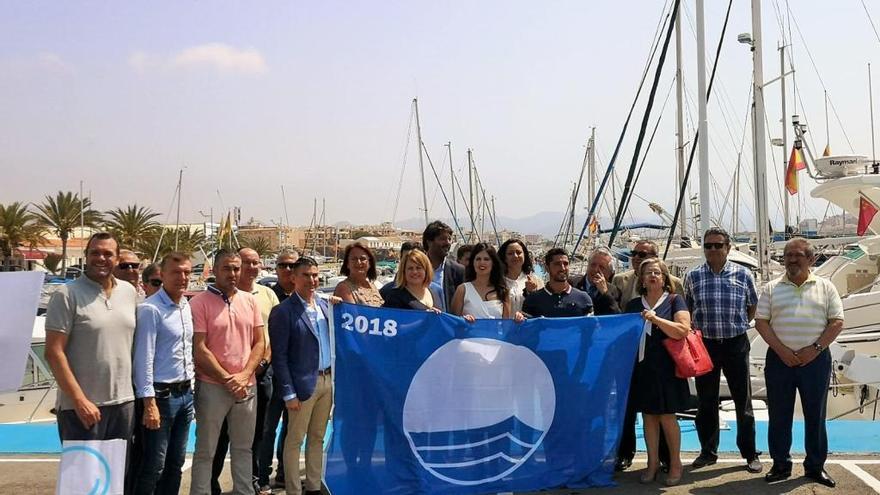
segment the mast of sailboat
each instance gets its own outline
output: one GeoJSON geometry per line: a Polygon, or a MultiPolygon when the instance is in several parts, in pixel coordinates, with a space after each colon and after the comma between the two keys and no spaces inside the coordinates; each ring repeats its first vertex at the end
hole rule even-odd
{"type": "Polygon", "coordinates": [[[179,175],[179,179],[177,189],[177,203],[176,214],[175,237],[175,251],[179,250],[178,249],[178,244],[180,225],[180,210],[182,187],[182,179],[183,169],[180,169],[179,175]]]}
{"type": "Polygon", "coordinates": [[[429,223],[427,203],[426,188],[423,159],[423,147],[417,98],[414,98],[413,101],[417,132],[418,150],[418,154],[421,184],[423,209],[425,225],[429,223]]]}
{"type": "Polygon", "coordinates": [[[704,0],[696,0],[697,55],[698,107],[698,153],[700,220],[700,231],[705,232],[711,225],[710,211],[711,201],[708,154],[708,137],[707,100],[705,96],[707,92],[706,69],[705,32],[704,0]]]}
{"type": "Polygon", "coordinates": [[[741,152],[738,152],[737,165],[734,178],[733,205],[731,235],[736,235],[739,222],[739,195],[741,171],[741,152]]]}
{"type": "Polygon", "coordinates": [[[769,225],[766,159],[766,141],[763,69],[761,10],[761,0],[752,0],[752,41],[753,63],[753,113],[752,117],[755,172],[756,215],[755,226],[757,237],[757,247],[761,270],[761,274],[765,280],[769,278],[769,225]]]}
{"type": "MultiPolygon", "coordinates": [[[[685,176],[684,137],[683,110],[684,103],[683,86],[682,58],[681,16],[677,16],[675,23],[676,74],[676,148],[676,154],[678,170],[678,179],[677,190],[681,190],[684,186],[685,176]]],[[[677,221],[679,226],[680,236],[683,240],[687,235],[687,208],[680,208],[680,215],[677,221]]]]}
{"type": "MultiPolygon", "coordinates": [[[[785,57],[784,55],[786,46],[783,35],[783,41],[779,47],[780,59],[780,77],[781,99],[781,106],[782,118],[781,122],[782,132],[782,155],[783,177],[786,177],[786,173],[788,162],[787,132],[786,101],[785,78],[785,57]]],[[[784,201],[784,208],[783,212],[785,233],[789,232],[790,211],[789,210],[789,194],[783,193],[784,201]]]]}
{"type": "Polygon", "coordinates": [[[451,148],[451,140],[445,145],[448,149],[448,154],[450,166],[451,189],[452,197],[452,204],[453,216],[457,221],[457,212],[455,190],[456,186],[455,181],[455,175],[453,163],[453,156],[451,148]]]}
{"type": "Polygon", "coordinates": [[[476,226],[474,214],[475,210],[474,199],[474,184],[473,161],[472,151],[469,147],[467,150],[468,166],[468,173],[469,195],[468,201],[469,205],[469,214],[471,226],[471,231],[469,239],[471,243],[476,233],[476,226]]]}
{"type": "Polygon", "coordinates": [[[872,80],[871,73],[871,65],[869,61],[868,66],[869,97],[870,111],[871,139],[872,145],[872,165],[876,163],[875,140],[874,125],[873,102],[872,80]]]}
{"type": "Polygon", "coordinates": [[[597,129],[593,126],[591,129],[591,136],[588,143],[587,178],[587,196],[589,203],[594,200],[596,193],[596,172],[595,168],[596,162],[595,135],[597,129]]]}

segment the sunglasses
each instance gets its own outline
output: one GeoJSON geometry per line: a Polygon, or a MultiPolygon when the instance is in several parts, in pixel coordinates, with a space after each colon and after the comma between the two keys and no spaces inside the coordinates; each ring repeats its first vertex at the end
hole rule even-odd
{"type": "Polygon", "coordinates": [[[647,251],[642,251],[634,250],[630,253],[632,257],[652,257],[656,256],[656,253],[651,252],[647,251]]]}
{"type": "Polygon", "coordinates": [[[118,266],[119,268],[124,270],[139,269],[140,265],[140,263],[119,263],[118,266]]]}
{"type": "Polygon", "coordinates": [[[295,265],[295,263],[291,262],[290,263],[286,262],[282,263],[277,263],[276,267],[281,269],[285,269],[290,270],[291,268],[292,270],[295,265]]]}
{"type": "Polygon", "coordinates": [[[160,279],[151,279],[147,282],[153,287],[159,288],[162,284],[162,280],[160,279]]]}
{"type": "Polygon", "coordinates": [[[703,243],[703,246],[705,250],[711,250],[715,249],[718,250],[723,249],[726,245],[726,243],[703,243]]]}

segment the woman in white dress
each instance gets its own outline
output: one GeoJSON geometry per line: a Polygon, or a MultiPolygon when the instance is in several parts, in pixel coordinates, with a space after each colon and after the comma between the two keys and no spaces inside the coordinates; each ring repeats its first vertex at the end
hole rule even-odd
{"type": "Polygon", "coordinates": [[[465,276],[466,281],[457,288],[452,301],[452,313],[464,317],[467,321],[472,322],[476,319],[490,319],[513,318],[517,321],[523,321],[523,315],[519,312],[512,312],[509,292],[503,279],[502,266],[494,247],[486,243],[477,243],[472,250],[470,264],[466,267],[465,276]]]}
{"type": "Polygon", "coordinates": [[[525,244],[520,239],[509,239],[502,244],[498,254],[504,266],[504,279],[510,292],[511,306],[512,313],[521,311],[525,296],[530,293],[543,288],[544,284],[542,280],[533,273],[533,263],[529,252],[525,244]]]}

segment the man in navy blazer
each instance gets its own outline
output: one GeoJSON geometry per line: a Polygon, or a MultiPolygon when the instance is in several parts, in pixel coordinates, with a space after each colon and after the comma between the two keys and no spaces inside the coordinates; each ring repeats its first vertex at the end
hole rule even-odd
{"type": "Polygon", "coordinates": [[[457,287],[464,282],[464,267],[454,260],[448,258],[453,238],[453,231],[449,226],[441,221],[434,221],[427,225],[423,233],[423,244],[425,251],[431,262],[434,270],[434,277],[433,282],[442,288],[443,297],[441,311],[451,312],[451,304],[457,287]]]}
{"type": "Polygon", "coordinates": [[[269,321],[273,373],[288,412],[288,433],[284,445],[284,458],[291,461],[284,464],[286,487],[286,493],[290,495],[300,495],[302,488],[300,484],[299,455],[304,438],[306,442],[305,463],[306,470],[305,495],[321,494],[323,441],[332,406],[332,391],[329,324],[330,311],[326,302],[315,294],[319,284],[319,272],[315,260],[303,256],[293,264],[295,290],[287,299],[272,310],[269,321]]]}

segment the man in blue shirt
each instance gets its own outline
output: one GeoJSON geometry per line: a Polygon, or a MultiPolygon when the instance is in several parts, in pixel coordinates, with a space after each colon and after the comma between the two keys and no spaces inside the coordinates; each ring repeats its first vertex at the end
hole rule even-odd
{"type": "Polygon", "coordinates": [[[549,279],[544,288],[528,295],[523,304],[523,312],[532,317],[571,317],[586,316],[592,314],[593,304],[589,295],[585,292],[572,286],[569,282],[569,259],[565,250],[561,248],[552,248],[545,255],[545,262],[549,275],[549,279]]]}
{"type": "Polygon", "coordinates": [[[727,260],[730,249],[730,236],[723,228],[713,227],[704,231],[703,246],[706,262],[687,273],[684,282],[685,295],[694,326],[702,331],[704,343],[715,367],[710,373],[696,378],[696,388],[699,401],[699,407],[695,422],[701,445],[701,452],[691,465],[696,469],[716,463],[719,440],[719,397],[720,375],[723,370],[735,406],[737,422],[737,445],[750,473],[759,473],[763,470],[755,445],[755,424],[751,401],[750,369],[749,360],[750,343],[746,333],[750,321],[754,317],[758,298],[753,277],[749,269],[727,260]]]}
{"type": "Polygon", "coordinates": [[[193,394],[191,388],[194,372],[192,344],[193,322],[189,304],[183,294],[186,289],[193,266],[187,254],[171,253],[162,258],[160,268],[162,288],[138,306],[134,353],[134,377],[135,395],[143,402],[143,416],[141,435],[143,446],[143,456],[137,475],[134,494],[178,493],[185,456],[190,424],[193,416],[193,394]]]}
{"type": "Polygon", "coordinates": [[[329,330],[329,309],[327,303],[315,294],[319,284],[319,272],[315,260],[302,256],[293,265],[294,293],[272,310],[269,320],[270,341],[272,349],[272,368],[288,413],[288,432],[284,445],[286,492],[290,495],[300,495],[302,488],[300,482],[299,455],[303,441],[307,438],[305,456],[306,477],[305,486],[307,495],[320,494],[321,487],[323,456],[323,441],[332,406],[333,395],[331,375],[331,350],[329,330]]]}

